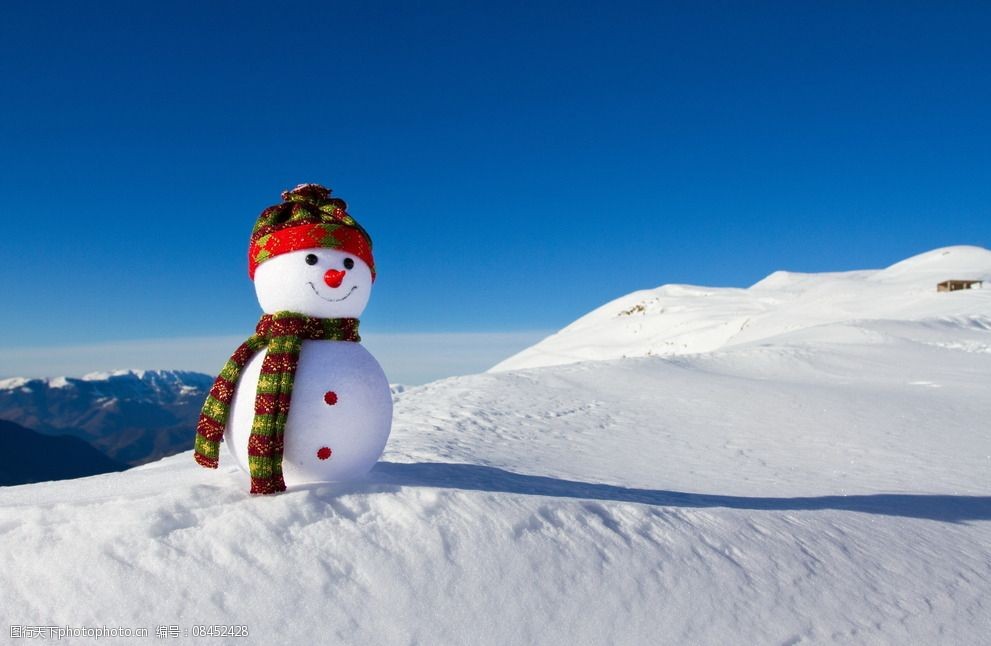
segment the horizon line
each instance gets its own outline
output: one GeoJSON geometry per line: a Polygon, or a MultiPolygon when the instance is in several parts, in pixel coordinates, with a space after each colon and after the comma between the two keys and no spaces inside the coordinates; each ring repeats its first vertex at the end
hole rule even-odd
{"type": "MultiPolygon", "coordinates": [[[[53,345],[12,346],[0,347],[0,378],[78,378],[94,372],[110,372],[116,370],[180,370],[215,375],[236,347],[242,343],[247,336],[226,334],[159,338],[132,339],[53,345]]],[[[484,372],[501,361],[546,337],[557,330],[526,330],[506,332],[422,332],[366,333],[362,335],[362,343],[383,367],[391,383],[416,385],[446,377],[484,372]]]]}

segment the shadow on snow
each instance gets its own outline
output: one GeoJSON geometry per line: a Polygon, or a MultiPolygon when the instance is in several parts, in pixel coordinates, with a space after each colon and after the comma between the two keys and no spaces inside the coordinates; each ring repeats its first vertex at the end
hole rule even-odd
{"type": "Polygon", "coordinates": [[[953,522],[973,520],[991,520],[991,496],[900,494],[835,495],[806,497],[753,497],[703,494],[661,490],[639,489],[514,473],[497,468],[470,464],[379,462],[370,475],[371,482],[394,486],[420,486],[568,498],[635,503],[667,507],[698,508],[721,508],[766,511],[803,511],[836,510],[953,522]]]}

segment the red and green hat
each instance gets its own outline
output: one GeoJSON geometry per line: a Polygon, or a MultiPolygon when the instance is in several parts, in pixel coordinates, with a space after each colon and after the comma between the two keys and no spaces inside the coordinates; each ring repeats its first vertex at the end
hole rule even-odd
{"type": "Polygon", "coordinates": [[[344,200],[330,196],[331,190],[317,184],[300,184],[295,189],[284,191],[281,195],[283,203],[266,208],[259,216],[251,235],[248,257],[249,275],[252,279],[258,266],[265,261],[280,254],[310,248],[329,248],[338,249],[357,256],[370,267],[373,282],[376,276],[371,240],[368,234],[346,211],[347,205],[344,200]]]}

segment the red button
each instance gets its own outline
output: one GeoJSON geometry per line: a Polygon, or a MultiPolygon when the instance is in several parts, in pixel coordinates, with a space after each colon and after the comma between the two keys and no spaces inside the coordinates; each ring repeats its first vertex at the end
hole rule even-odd
{"type": "Polygon", "coordinates": [[[317,452],[317,457],[321,460],[325,460],[331,457],[333,451],[328,447],[321,447],[317,452]]]}
{"type": "Polygon", "coordinates": [[[324,396],[324,400],[327,405],[334,405],[338,402],[338,397],[334,391],[327,391],[324,396]]]}

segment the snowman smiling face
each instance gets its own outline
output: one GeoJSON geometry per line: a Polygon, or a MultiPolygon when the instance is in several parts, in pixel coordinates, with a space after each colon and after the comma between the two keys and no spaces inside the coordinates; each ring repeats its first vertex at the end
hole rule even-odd
{"type": "Polygon", "coordinates": [[[355,255],[334,249],[318,248],[302,250],[281,254],[259,265],[254,275],[254,284],[258,300],[264,312],[270,314],[282,311],[292,311],[319,318],[359,318],[369,301],[372,284],[372,276],[369,266],[355,255]]]}

